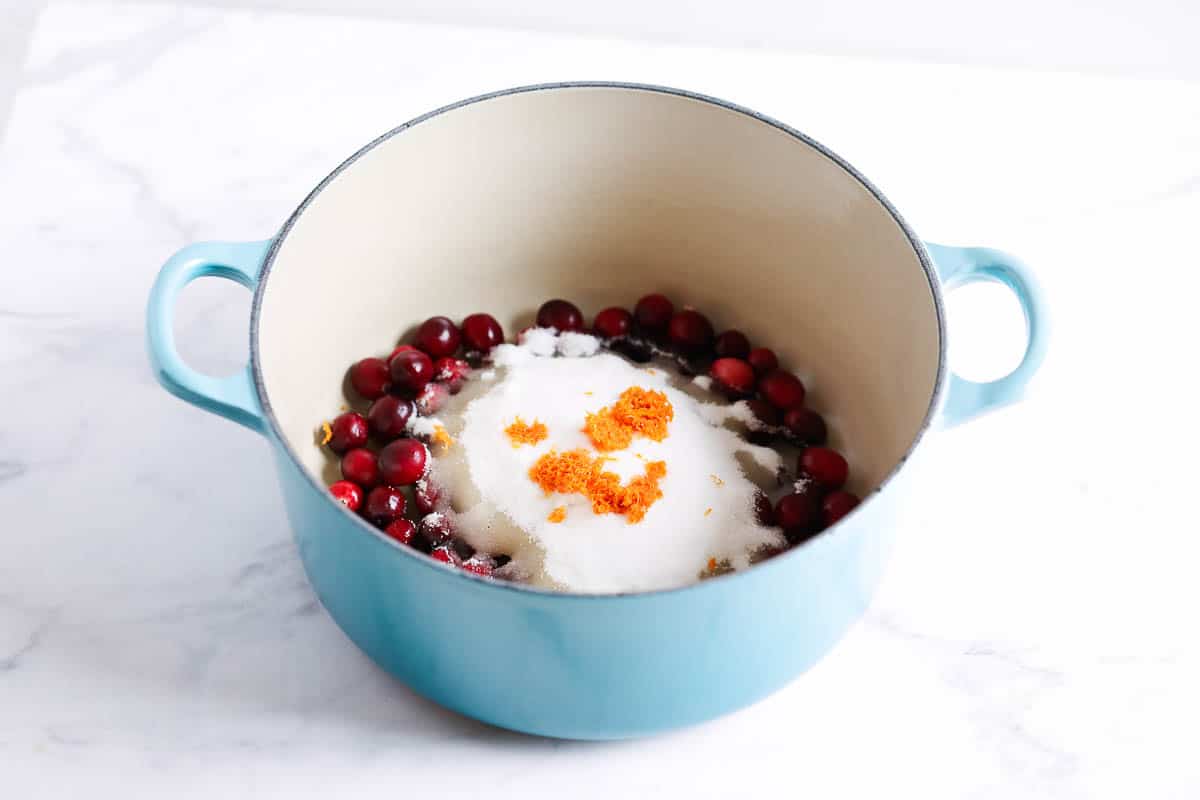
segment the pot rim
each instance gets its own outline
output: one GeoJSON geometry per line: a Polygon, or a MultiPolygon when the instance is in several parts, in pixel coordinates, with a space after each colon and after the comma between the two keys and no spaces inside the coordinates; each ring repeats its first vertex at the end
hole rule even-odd
{"type": "MultiPolygon", "coordinates": [[[[466,106],[517,94],[564,89],[601,88],[658,93],[702,102],[742,115],[780,130],[811,148],[842,169],[877,200],[897,224],[917,256],[929,285],[935,309],[938,338],[938,363],[934,388],[922,423],[905,453],[875,488],[861,499],[862,508],[893,481],[931,428],[945,391],[947,364],[946,317],[940,282],[926,247],[885,195],[851,164],[824,145],[787,124],[743,106],[705,94],[661,85],[615,81],[569,81],[525,85],[476,95],[424,113],[373,139],[342,162],[318,183],[290,215],[270,243],[253,296],[250,321],[250,364],[257,398],[271,434],[313,489],[340,507],[320,482],[308,471],[282,431],[270,403],[263,378],[259,352],[259,330],[262,302],[279,248],[309,205],[333,180],[371,150],[416,125],[466,106]]],[[[529,586],[520,583],[490,579],[439,562],[411,548],[399,545],[361,517],[341,507],[358,529],[382,540],[429,568],[464,581],[472,581],[499,591],[554,598],[559,602],[615,600],[702,591],[750,579],[754,574],[782,567],[817,539],[837,534],[845,519],[800,545],[746,570],[731,572],[682,586],[644,591],[603,593],[575,593],[529,586]]],[[[855,509],[847,518],[858,515],[860,509],[855,509]]]]}

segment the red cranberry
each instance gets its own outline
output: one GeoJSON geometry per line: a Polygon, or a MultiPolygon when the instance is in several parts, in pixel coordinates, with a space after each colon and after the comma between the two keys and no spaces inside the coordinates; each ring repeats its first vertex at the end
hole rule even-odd
{"type": "Polygon", "coordinates": [[[387,360],[389,367],[391,362],[395,357],[395,356],[402,352],[416,350],[415,346],[404,344],[400,344],[392,351],[387,360]]]}
{"type": "Polygon", "coordinates": [[[746,396],[753,392],[755,385],[755,375],[752,367],[746,362],[739,358],[719,358],[712,363],[710,370],[710,375],[720,389],[732,396],[746,396]]]}
{"type": "Polygon", "coordinates": [[[366,399],[373,400],[386,393],[390,379],[387,363],[378,358],[365,358],[355,363],[350,369],[349,377],[352,386],[357,393],[366,399]]]}
{"type": "Polygon", "coordinates": [[[491,315],[484,313],[476,313],[467,317],[462,321],[461,328],[463,339],[468,349],[486,353],[496,345],[503,343],[504,339],[503,330],[499,322],[491,315]]]}
{"type": "Polygon", "coordinates": [[[401,438],[385,446],[379,454],[378,463],[379,473],[384,483],[394,486],[412,485],[425,474],[428,458],[428,449],[423,443],[415,439],[401,438]]]}
{"type": "Polygon", "coordinates": [[[428,319],[420,325],[416,332],[414,342],[417,348],[423,351],[433,358],[440,358],[454,355],[457,351],[461,342],[461,335],[459,330],[451,320],[444,316],[436,316],[428,319]]]}
{"type": "Polygon", "coordinates": [[[446,357],[437,360],[434,364],[434,373],[433,380],[444,383],[450,394],[457,394],[470,373],[471,367],[466,360],[446,357]]]}
{"type": "Polygon", "coordinates": [[[332,451],[340,455],[351,449],[364,446],[367,441],[369,431],[367,421],[362,415],[355,412],[346,412],[335,418],[330,425],[331,435],[328,445],[332,451]]]}
{"type": "Polygon", "coordinates": [[[363,490],[356,484],[348,480],[339,480],[329,486],[329,490],[334,497],[352,511],[358,511],[362,503],[363,497],[363,490]]]}
{"type": "Polygon", "coordinates": [[[617,338],[626,335],[630,332],[633,321],[633,316],[628,310],[618,307],[610,307],[599,312],[594,319],[593,328],[598,335],[607,339],[617,338]]]}
{"type": "Polygon", "coordinates": [[[386,395],[374,401],[368,410],[367,419],[371,432],[385,441],[389,441],[404,435],[408,421],[415,412],[414,403],[410,400],[390,395],[386,395]]]}
{"type": "Polygon", "coordinates": [[[425,416],[432,416],[444,406],[450,395],[450,391],[446,385],[435,382],[430,382],[425,385],[417,396],[414,402],[418,412],[425,416]]]}
{"type": "Polygon", "coordinates": [[[584,319],[582,313],[574,304],[562,299],[554,299],[548,301],[541,306],[537,313],[536,320],[538,327],[553,327],[560,332],[579,331],[584,330],[584,319]]]}
{"type": "Polygon", "coordinates": [[[859,498],[852,493],[844,491],[835,491],[826,496],[822,504],[825,527],[831,526],[843,518],[860,503],[859,498]]]}
{"type": "Polygon", "coordinates": [[[488,577],[492,576],[495,566],[491,558],[477,554],[462,563],[462,569],[480,576],[488,577]]]}
{"type": "Polygon", "coordinates": [[[385,528],[389,524],[403,516],[406,505],[406,497],[400,488],[388,486],[380,486],[371,490],[367,496],[363,511],[365,517],[378,527],[385,528]]]}
{"type": "Polygon", "coordinates": [[[642,331],[652,334],[661,334],[665,333],[674,314],[674,305],[668,298],[661,294],[651,294],[641,298],[637,303],[634,310],[634,316],[639,327],[642,331]]]}
{"type": "Polygon", "coordinates": [[[773,406],[764,400],[756,398],[745,401],[758,421],[764,425],[773,427],[780,424],[780,416],[778,410],[773,406]]]}
{"type": "Polygon", "coordinates": [[[775,523],[784,529],[785,535],[791,543],[796,543],[803,540],[816,531],[822,520],[821,506],[818,494],[811,492],[788,494],[778,501],[774,509],[775,523]]]}
{"type": "Polygon", "coordinates": [[[728,330],[717,336],[714,342],[714,351],[717,357],[722,358],[728,357],[732,358],[745,359],[750,351],[750,344],[746,336],[738,330],[728,330]]]}
{"type": "Polygon", "coordinates": [[[803,383],[793,374],[782,370],[776,369],[763,376],[758,383],[758,389],[764,399],[780,410],[785,410],[802,404],[806,393],[803,383]]]}
{"type": "Polygon", "coordinates": [[[783,423],[789,430],[793,434],[804,443],[812,445],[824,444],[827,438],[827,429],[823,417],[818,413],[806,407],[801,406],[789,409],[783,416],[783,423]]]}
{"type": "Polygon", "coordinates": [[[668,328],[668,334],[670,342],[681,351],[687,353],[699,353],[708,350],[712,344],[713,334],[712,325],[706,317],[698,312],[691,309],[686,309],[677,313],[671,318],[668,328]]]}
{"type": "Polygon", "coordinates": [[[779,364],[778,360],[773,351],[767,348],[754,348],[747,354],[746,359],[754,368],[759,375],[764,375],[778,368],[779,364]]]}
{"type": "Polygon", "coordinates": [[[400,518],[388,523],[384,530],[385,534],[402,544],[407,545],[411,545],[416,533],[416,527],[412,522],[404,518],[400,518]]]}
{"type": "Polygon", "coordinates": [[[427,354],[418,350],[400,352],[392,360],[389,366],[393,389],[407,397],[414,397],[433,377],[433,362],[427,354]]]}
{"type": "Polygon", "coordinates": [[[455,566],[462,566],[462,559],[450,546],[439,546],[430,551],[430,555],[434,560],[455,566]]]}
{"type": "Polygon", "coordinates": [[[774,509],[769,498],[765,492],[758,490],[755,495],[755,516],[758,523],[763,526],[773,526],[775,523],[775,514],[774,509]]]}
{"type": "Polygon", "coordinates": [[[418,528],[423,537],[434,546],[444,545],[449,542],[453,535],[453,529],[449,519],[445,514],[435,512],[423,517],[420,522],[418,528]]]}
{"type": "Polygon", "coordinates": [[[802,474],[811,478],[825,488],[831,490],[836,490],[843,486],[848,476],[848,465],[843,456],[836,451],[827,447],[813,446],[805,448],[801,453],[798,462],[798,471],[802,474]]]}
{"type": "Polygon", "coordinates": [[[340,465],[342,474],[344,478],[368,489],[374,486],[379,482],[380,472],[378,461],[374,453],[365,448],[356,448],[347,452],[342,456],[340,465]]]}
{"type": "Polygon", "coordinates": [[[419,512],[423,515],[429,514],[441,507],[444,497],[444,492],[442,488],[426,479],[417,481],[414,487],[414,502],[419,512]]]}

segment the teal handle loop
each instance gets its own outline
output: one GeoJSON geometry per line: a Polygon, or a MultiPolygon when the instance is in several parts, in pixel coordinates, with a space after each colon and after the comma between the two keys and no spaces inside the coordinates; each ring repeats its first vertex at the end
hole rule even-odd
{"type": "Polygon", "coordinates": [[[180,357],[176,348],[173,323],[177,298],[182,289],[197,278],[210,276],[226,278],[254,290],[271,241],[226,243],[209,242],[190,245],[179,251],[163,265],[151,291],[148,304],[146,328],[149,358],[157,380],[169,392],[203,409],[221,415],[261,434],[266,429],[249,362],[234,375],[218,378],[202,374],[188,366],[180,357]]]}
{"type": "Polygon", "coordinates": [[[996,281],[1006,286],[1015,294],[1024,314],[1027,338],[1026,348],[1020,364],[1008,375],[990,382],[975,382],[951,374],[940,421],[943,426],[952,427],[995,409],[1014,403],[1022,397],[1026,386],[1043,362],[1048,344],[1049,318],[1041,290],[1031,271],[1016,258],[1000,251],[984,248],[963,248],[925,243],[944,286],[948,291],[965,284],[985,280],[996,281]]]}

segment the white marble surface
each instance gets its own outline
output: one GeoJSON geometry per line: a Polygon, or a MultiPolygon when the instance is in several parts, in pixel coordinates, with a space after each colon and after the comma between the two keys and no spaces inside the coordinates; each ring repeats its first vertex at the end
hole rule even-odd
{"type": "MultiPolygon", "coordinates": [[[[316,796],[695,797],[761,796],[979,798],[1179,798],[1200,796],[1195,730],[1200,713],[1195,463],[1198,446],[1195,342],[1200,281],[1195,243],[1200,207],[1200,86],[1176,83],[631,44],[618,41],[220,10],[52,4],[40,19],[0,154],[0,779],[5,796],[316,796]],[[1056,311],[1055,348],[1028,403],[932,440],[927,503],[902,533],[896,559],[874,610],[821,665],[775,697],[727,719],[652,740],[610,744],[555,743],[497,731],[438,709],[394,683],[354,650],[316,605],[292,549],[266,446],[252,434],[172,399],[155,386],[142,354],[142,303],[160,262],[194,239],[267,237],[315,181],[357,146],[408,117],[453,99],[506,85],[570,78],[618,78],[679,85],[733,99],[788,121],[828,143],[873,177],[927,238],[1004,246],[1039,268],[1056,311]]],[[[188,292],[178,325],[188,355],[200,366],[228,370],[241,360],[248,302],[244,291],[213,281],[188,292]]],[[[1011,360],[1017,348],[1011,306],[977,290],[954,300],[955,362],[976,371],[1011,360]]]]}

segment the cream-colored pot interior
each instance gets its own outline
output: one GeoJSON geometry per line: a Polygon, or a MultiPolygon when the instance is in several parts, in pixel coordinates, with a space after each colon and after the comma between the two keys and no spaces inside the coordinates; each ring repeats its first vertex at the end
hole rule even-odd
{"type": "Polygon", "coordinates": [[[341,390],[347,365],[367,355],[386,356],[392,344],[426,317],[488,311],[500,319],[509,335],[530,322],[537,305],[551,297],[569,298],[590,316],[606,305],[632,306],[638,297],[654,290],[705,312],[717,328],[740,327],[754,343],[770,346],[809,385],[810,404],[828,417],[835,445],[847,450],[855,489],[864,493],[876,487],[906,454],[922,428],[935,390],[940,350],[937,305],[929,277],[900,224],[870,190],[834,161],[795,135],[741,111],[692,97],[637,87],[573,86],[509,93],[454,107],[386,138],[347,165],[298,213],[275,256],[262,297],[259,321],[259,356],[266,397],[291,448],[314,475],[321,476],[327,460],[314,441],[314,429],[346,402],[341,390]]]}

